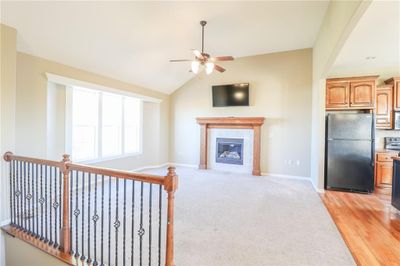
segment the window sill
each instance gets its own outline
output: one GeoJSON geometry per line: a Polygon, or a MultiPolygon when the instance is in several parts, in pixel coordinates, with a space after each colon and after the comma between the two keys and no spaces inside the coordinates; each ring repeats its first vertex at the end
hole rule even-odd
{"type": "Polygon", "coordinates": [[[133,153],[128,153],[120,155],[104,157],[100,158],[85,160],[72,161],[81,164],[91,164],[103,162],[111,161],[113,160],[126,158],[131,157],[138,156],[144,154],[141,152],[137,152],[133,153]]]}

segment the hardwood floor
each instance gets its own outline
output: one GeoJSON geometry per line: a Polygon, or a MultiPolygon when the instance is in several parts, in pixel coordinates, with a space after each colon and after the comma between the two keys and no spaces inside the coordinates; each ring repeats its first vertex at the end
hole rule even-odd
{"type": "Polygon", "coordinates": [[[390,194],[383,190],[370,195],[343,192],[333,191],[327,191],[320,195],[322,199],[343,237],[358,265],[400,265],[400,215],[390,204],[390,194]]]}

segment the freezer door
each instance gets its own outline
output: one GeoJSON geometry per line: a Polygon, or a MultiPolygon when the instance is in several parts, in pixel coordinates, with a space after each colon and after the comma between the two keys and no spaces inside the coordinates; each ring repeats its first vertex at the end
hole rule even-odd
{"type": "Polygon", "coordinates": [[[369,140],[373,139],[373,114],[345,114],[341,113],[339,114],[328,114],[327,119],[327,136],[328,140],[337,139],[344,139],[365,140],[369,140]]]}
{"type": "Polygon", "coordinates": [[[331,189],[341,189],[368,192],[372,192],[374,187],[373,170],[373,158],[371,148],[372,142],[367,140],[362,141],[342,140],[327,140],[327,157],[326,188],[331,189]]]}

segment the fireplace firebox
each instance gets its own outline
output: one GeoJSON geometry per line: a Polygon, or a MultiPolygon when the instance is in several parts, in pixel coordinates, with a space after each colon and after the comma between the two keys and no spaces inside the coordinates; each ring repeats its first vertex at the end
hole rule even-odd
{"type": "Polygon", "coordinates": [[[243,165],[243,139],[227,138],[217,138],[216,141],[216,162],[219,163],[232,164],[243,165]]]}

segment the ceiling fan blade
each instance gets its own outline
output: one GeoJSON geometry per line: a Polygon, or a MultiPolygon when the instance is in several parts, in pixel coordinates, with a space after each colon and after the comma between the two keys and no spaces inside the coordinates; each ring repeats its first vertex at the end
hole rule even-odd
{"type": "Polygon", "coordinates": [[[195,50],[192,50],[194,55],[198,58],[201,59],[203,59],[203,56],[200,51],[193,49],[195,50]]]}
{"type": "Polygon", "coordinates": [[[218,61],[231,61],[235,59],[231,56],[216,56],[218,57],[213,57],[209,59],[213,61],[215,62],[218,61]]]}
{"type": "Polygon", "coordinates": [[[168,60],[171,62],[182,62],[191,61],[193,60],[185,59],[178,59],[180,60],[176,59],[178,60],[168,60]]]}
{"type": "Polygon", "coordinates": [[[214,69],[222,73],[226,70],[222,67],[218,65],[214,65],[214,69]]]}

